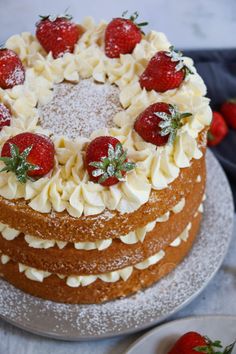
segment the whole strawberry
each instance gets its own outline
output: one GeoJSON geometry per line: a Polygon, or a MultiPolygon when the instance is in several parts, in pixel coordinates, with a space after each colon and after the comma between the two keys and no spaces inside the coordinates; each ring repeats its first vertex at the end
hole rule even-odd
{"type": "Polygon", "coordinates": [[[191,113],[180,113],[177,108],[178,107],[162,102],[158,103],[155,103],[151,105],[140,114],[136,120],[134,127],[135,130],[145,141],[153,144],[159,146],[165,145],[167,142],[172,143],[174,142],[178,129],[182,127],[183,123],[183,119],[191,116],[191,113]]]}
{"type": "Polygon", "coordinates": [[[218,351],[223,348],[220,341],[217,341],[213,342],[207,337],[205,337],[200,334],[196,332],[189,332],[180,337],[180,338],[175,344],[172,349],[167,353],[170,354],[194,354],[198,353],[221,354],[231,354],[233,350],[235,343],[232,344],[226,347],[223,351],[218,351]]]}
{"type": "Polygon", "coordinates": [[[10,126],[11,120],[11,114],[9,110],[4,104],[0,103],[0,132],[4,126],[10,126]]]}
{"type": "Polygon", "coordinates": [[[9,89],[17,85],[20,85],[24,83],[25,79],[25,70],[21,61],[18,55],[13,51],[9,49],[4,48],[0,48],[0,87],[3,89],[9,89]]]}
{"type": "Polygon", "coordinates": [[[227,124],[234,129],[236,129],[236,99],[231,99],[227,101],[221,106],[221,112],[227,124]]]}
{"type": "Polygon", "coordinates": [[[6,171],[7,172],[14,172],[19,182],[26,183],[27,179],[38,178],[42,177],[46,175],[53,169],[54,165],[54,156],[55,152],[54,145],[50,139],[46,136],[26,132],[28,133],[22,133],[15,136],[6,141],[2,148],[0,161],[3,161],[6,165],[0,172],[6,171]]]}
{"type": "Polygon", "coordinates": [[[127,54],[132,52],[137,44],[141,41],[142,37],[142,32],[141,27],[147,25],[147,22],[139,23],[139,24],[135,22],[138,17],[138,13],[136,12],[128,19],[124,18],[127,11],[123,13],[122,18],[114,18],[108,25],[106,29],[105,36],[105,52],[108,57],[113,58],[118,58],[122,54],[127,54]]]}
{"type": "Polygon", "coordinates": [[[214,110],[213,115],[212,122],[210,128],[208,132],[208,146],[214,146],[219,144],[225,137],[228,133],[228,128],[222,115],[218,112],[215,112],[214,110]]]}
{"type": "Polygon", "coordinates": [[[152,58],[148,64],[145,70],[141,76],[139,81],[142,88],[144,88],[149,91],[154,90],[158,92],[164,92],[168,90],[174,89],[179,87],[185,78],[188,73],[192,73],[186,65],[183,60],[181,52],[175,52],[174,47],[170,47],[168,51],[161,51],[156,53],[152,58]]]}
{"type": "Polygon", "coordinates": [[[72,53],[74,51],[74,47],[81,35],[81,29],[75,23],[71,22],[72,17],[68,15],[62,16],[40,16],[41,20],[36,24],[36,36],[38,40],[47,53],[52,52],[54,58],[59,58],[57,57],[63,56],[64,53],[68,52],[72,53]]]}
{"type": "Polygon", "coordinates": [[[85,163],[90,179],[94,182],[99,183],[104,186],[111,186],[116,184],[120,181],[123,181],[125,176],[126,172],[133,170],[135,167],[135,163],[127,161],[127,152],[123,150],[122,145],[119,140],[113,137],[107,136],[100,136],[102,137],[95,138],[89,145],[86,152],[85,163]]]}

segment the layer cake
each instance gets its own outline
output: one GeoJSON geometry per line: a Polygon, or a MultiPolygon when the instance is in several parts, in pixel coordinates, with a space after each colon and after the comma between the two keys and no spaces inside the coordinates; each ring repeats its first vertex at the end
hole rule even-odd
{"type": "Polygon", "coordinates": [[[109,24],[103,21],[96,25],[91,18],[87,18],[79,25],[75,25],[69,17],[44,17],[37,26],[36,37],[28,32],[13,36],[6,43],[6,50],[14,52],[22,64],[24,76],[6,87],[0,83],[0,102],[10,113],[10,120],[0,126],[0,230],[1,276],[18,288],[35,296],[54,301],[66,303],[98,303],[130,295],[153,284],[174,269],[190,251],[199,230],[202,214],[206,177],[205,156],[207,131],[212,118],[204,83],[194,68],[192,60],[174,51],[164,34],[154,31],[144,34],[132,18],[127,20],[122,18],[113,19],[109,24]],[[59,54],[55,52],[56,40],[50,50],[42,39],[41,26],[52,26],[52,31],[67,27],[71,37],[77,31],[73,46],[68,45],[59,54]],[[136,42],[131,49],[129,31],[139,31],[136,42]],[[118,27],[119,36],[126,36],[125,46],[114,34],[118,27]],[[46,162],[41,162],[42,153],[46,162]],[[44,170],[50,164],[50,170],[44,170]],[[124,30],[121,34],[120,25],[124,30]]]}

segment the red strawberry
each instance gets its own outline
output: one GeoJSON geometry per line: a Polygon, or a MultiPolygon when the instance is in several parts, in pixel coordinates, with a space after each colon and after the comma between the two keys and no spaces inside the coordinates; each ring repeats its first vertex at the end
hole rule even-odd
{"type": "Polygon", "coordinates": [[[47,53],[52,52],[54,58],[58,58],[67,52],[73,53],[75,45],[79,39],[82,33],[81,29],[75,23],[71,22],[72,17],[67,15],[55,17],[51,16],[40,16],[41,20],[36,25],[36,36],[38,40],[47,53]]]}
{"type": "Polygon", "coordinates": [[[126,173],[127,172],[132,170],[135,168],[135,164],[131,162],[127,162],[127,152],[123,150],[123,148],[119,140],[113,137],[107,136],[100,136],[102,137],[95,138],[89,145],[86,152],[85,164],[91,180],[104,186],[111,186],[116,184],[120,181],[122,181],[126,173]]]}
{"type": "Polygon", "coordinates": [[[52,142],[47,136],[30,133],[27,132],[19,134],[11,138],[4,144],[1,152],[1,156],[0,160],[4,162],[6,166],[0,172],[6,171],[7,172],[14,172],[21,183],[26,183],[27,178],[33,177],[38,178],[42,177],[49,173],[54,167],[54,158],[55,150],[54,146],[52,142]]]}
{"type": "Polygon", "coordinates": [[[141,76],[139,81],[142,88],[144,88],[149,91],[154,90],[158,92],[164,92],[168,90],[174,89],[179,87],[185,78],[187,73],[192,73],[188,67],[184,63],[181,52],[175,52],[174,47],[170,47],[168,51],[162,51],[158,52],[153,56],[145,70],[141,76]]]}
{"type": "Polygon", "coordinates": [[[180,338],[175,344],[172,349],[167,353],[170,354],[194,354],[198,353],[221,354],[228,354],[232,353],[235,343],[232,344],[228,346],[223,350],[225,351],[219,351],[219,350],[224,347],[222,346],[220,341],[217,341],[213,342],[207,337],[205,337],[196,332],[189,332],[180,337],[180,338]]]}
{"type": "Polygon", "coordinates": [[[228,128],[226,124],[222,115],[218,112],[213,111],[213,117],[212,122],[210,128],[208,132],[208,146],[214,146],[219,144],[225,137],[228,133],[228,128]]]}
{"type": "Polygon", "coordinates": [[[151,105],[140,114],[137,119],[135,123],[134,128],[139,135],[146,141],[155,145],[160,146],[165,145],[168,140],[171,144],[175,139],[178,130],[183,124],[181,119],[191,116],[191,113],[180,113],[175,106],[162,102],[158,103],[155,103],[151,105]]]}
{"type": "MultiPolygon", "coordinates": [[[[105,52],[108,57],[112,58],[116,58],[120,57],[120,54],[125,54],[132,53],[136,45],[140,42],[142,38],[142,34],[141,27],[147,25],[147,22],[137,24],[135,21],[138,17],[138,13],[136,11],[129,19],[123,18],[114,18],[108,25],[106,29],[105,36],[105,52]]],[[[128,12],[124,12],[122,16],[123,16],[128,12]]]]}
{"type": "Polygon", "coordinates": [[[11,114],[9,110],[4,104],[0,103],[0,132],[4,126],[10,126],[11,120],[11,114]]]}
{"type": "Polygon", "coordinates": [[[9,89],[15,86],[16,85],[20,85],[24,83],[25,77],[25,70],[21,61],[18,55],[13,51],[9,49],[3,48],[1,49],[0,50],[0,87],[3,89],[9,89]]]}
{"type": "Polygon", "coordinates": [[[221,111],[221,112],[227,124],[234,129],[236,129],[236,99],[231,99],[222,104],[221,111]]]}

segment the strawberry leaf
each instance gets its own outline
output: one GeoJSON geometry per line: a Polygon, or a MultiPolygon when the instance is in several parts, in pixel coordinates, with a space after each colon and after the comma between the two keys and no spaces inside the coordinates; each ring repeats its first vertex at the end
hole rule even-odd
{"type": "Polygon", "coordinates": [[[54,22],[57,18],[63,18],[70,21],[70,19],[71,21],[73,17],[71,15],[64,13],[66,14],[58,15],[39,15],[39,16],[42,21],[47,20],[52,21],[50,22],[54,22]]]}
{"type": "Polygon", "coordinates": [[[115,148],[115,159],[120,159],[123,153],[125,154],[127,153],[123,151],[123,148],[121,143],[117,143],[116,147],[115,148]]]}
{"type": "Polygon", "coordinates": [[[116,158],[114,147],[110,144],[109,143],[108,150],[108,158],[111,160],[116,158]]]}
{"type": "Polygon", "coordinates": [[[202,353],[209,353],[210,354],[209,349],[209,347],[207,346],[198,346],[193,348],[194,350],[194,351],[202,353]]]}
{"type": "Polygon", "coordinates": [[[128,10],[124,10],[126,11],[123,11],[122,16],[124,19],[127,14],[128,14],[128,10]]]}
{"type": "Polygon", "coordinates": [[[107,169],[107,172],[110,177],[114,176],[115,172],[115,166],[114,166],[111,164],[110,164],[107,169]]]}
{"type": "Polygon", "coordinates": [[[215,348],[219,348],[219,349],[223,348],[221,341],[218,340],[213,342],[207,337],[205,335],[205,337],[207,344],[208,345],[202,346],[197,346],[194,348],[193,348],[196,352],[212,354],[231,354],[235,345],[236,342],[233,343],[229,345],[225,348],[223,352],[221,351],[215,351],[214,347],[215,348]]]}
{"type": "Polygon", "coordinates": [[[236,340],[235,342],[227,346],[224,351],[223,354],[231,354],[233,350],[236,343],[236,340]]]}
{"type": "Polygon", "coordinates": [[[183,119],[192,116],[192,114],[190,113],[180,113],[177,108],[177,107],[173,105],[169,105],[169,110],[170,114],[169,114],[165,112],[155,112],[155,115],[161,119],[160,123],[159,121],[159,126],[161,129],[160,136],[165,136],[169,135],[168,142],[168,144],[173,144],[176,138],[178,130],[183,126],[183,119]]]}
{"type": "Polygon", "coordinates": [[[174,46],[170,46],[169,49],[169,51],[165,53],[166,55],[166,56],[170,57],[172,62],[176,62],[177,63],[175,67],[175,71],[177,72],[181,70],[183,70],[186,78],[187,74],[193,74],[193,72],[191,70],[185,63],[182,56],[183,55],[181,51],[175,51],[174,46]]]}
{"type": "Polygon", "coordinates": [[[117,171],[115,174],[115,176],[119,181],[123,181],[124,179],[122,174],[121,171],[117,171]]]}
{"type": "Polygon", "coordinates": [[[127,162],[123,164],[120,169],[123,171],[127,171],[126,172],[133,170],[135,167],[135,163],[131,162],[127,162]]]}
{"type": "Polygon", "coordinates": [[[187,118],[193,115],[190,113],[182,113],[181,115],[181,119],[187,118]]]}
{"type": "Polygon", "coordinates": [[[19,148],[14,144],[10,144],[10,157],[1,157],[0,160],[1,161],[5,164],[4,168],[0,170],[0,172],[12,172],[16,174],[17,180],[21,183],[26,183],[27,179],[29,179],[28,174],[29,171],[39,170],[41,168],[38,166],[27,162],[27,159],[33,147],[34,146],[30,146],[25,149],[22,153],[19,152],[19,148]]]}
{"type": "Polygon", "coordinates": [[[126,151],[120,156],[119,161],[119,165],[123,164],[124,162],[127,158],[127,152],[126,151]]]}
{"type": "Polygon", "coordinates": [[[101,168],[102,170],[103,166],[103,162],[92,162],[91,161],[90,166],[98,168],[101,168]]]}
{"type": "Polygon", "coordinates": [[[112,177],[116,177],[118,180],[122,181],[124,180],[122,172],[126,172],[130,171],[134,169],[136,165],[132,162],[125,162],[127,158],[127,152],[123,150],[123,147],[121,143],[117,143],[114,148],[110,143],[108,146],[108,156],[101,157],[101,161],[89,162],[89,166],[95,167],[96,169],[92,171],[92,177],[100,177],[98,181],[100,183],[105,182],[108,178],[112,177]]]}
{"type": "Polygon", "coordinates": [[[93,170],[92,173],[93,177],[98,177],[104,174],[104,173],[103,169],[95,169],[97,170],[93,170]]]}
{"type": "Polygon", "coordinates": [[[104,166],[107,167],[109,165],[110,161],[111,160],[107,157],[102,157],[101,159],[103,164],[104,165],[100,167],[103,168],[104,166]]]}
{"type": "MultiPolygon", "coordinates": [[[[138,20],[139,14],[136,10],[128,19],[131,21],[140,29],[145,26],[148,25],[148,22],[144,22],[138,23],[136,22],[137,18],[138,20]]],[[[122,18],[126,18],[124,17],[128,14],[128,10],[124,11],[122,14],[122,18]]],[[[144,33],[141,29],[142,34],[144,34],[144,33]]]]}
{"type": "Polygon", "coordinates": [[[98,181],[100,184],[106,181],[109,177],[108,173],[104,172],[106,173],[103,172],[103,174],[99,179],[98,181]]]}
{"type": "MultiPolygon", "coordinates": [[[[33,146],[30,146],[24,150],[21,155],[22,158],[25,159],[27,158],[31,151],[33,146]]],[[[16,149],[17,148],[15,151],[16,152],[16,156],[19,155],[19,150],[18,148],[15,144],[16,149]]],[[[15,145],[14,144],[11,144],[11,152],[12,150],[12,146],[13,146],[15,145]]]]}
{"type": "Polygon", "coordinates": [[[10,152],[12,157],[15,158],[19,155],[19,151],[18,147],[14,144],[10,144],[10,152]]]}

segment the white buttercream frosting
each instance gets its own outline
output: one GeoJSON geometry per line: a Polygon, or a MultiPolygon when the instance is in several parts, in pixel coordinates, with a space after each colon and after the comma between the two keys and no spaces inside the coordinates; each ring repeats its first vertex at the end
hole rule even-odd
{"type": "Polygon", "coordinates": [[[182,234],[175,239],[170,245],[172,247],[177,247],[182,243],[180,242],[184,241],[186,242],[188,238],[190,229],[191,229],[192,225],[190,222],[188,225],[182,233],[182,234]]]}
{"type": "Polygon", "coordinates": [[[28,279],[39,282],[43,282],[43,280],[47,277],[51,275],[51,273],[44,271],[40,270],[40,271],[34,268],[26,266],[26,265],[19,263],[19,272],[22,273],[24,272],[25,275],[28,279]]]}
{"type": "Polygon", "coordinates": [[[196,182],[199,183],[200,183],[202,179],[201,175],[198,175],[196,179],[196,182]]]}
{"type": "MultiPolygon", "coordinates": [[[[0,173],[0,195],[7,199],[25,198],[31,208],[42,213],[48,213],[52,210],[59,212],[66,210],[71,216],[92,215],[102,213],[106,208],[124,213],[133,212],[148,201],[152,188],[157,190],[165,188],[178,177],[181,168],[189,167],[192,159],[200,159],[202,154],[198,146],[197,140],[198,134],[211,122],[211,112],[208,99],[203,97],[206,93],[205,85],[193,66],[192,60],[188,58],[183,58],[194,73],[187,77],[178,89],[159,93],[152,91],[148,92],[140,87],[138,80],[152,56],[158,51],[168,49],[170,45],[164,34],[153,31],[143,36],[142,40],[135,48],[132,54],[122,55],[118,58],[110,59],[104,54],[104,35],[106,23],[102,21],[97,26],[91,18],[86,18],[82,24],[85,30],[78,42],[73,53],[68,53],[55,60],[50,53],[46,54],[35,37],[29,33],[24,33],[11,37],[5,45],[18,53],[26,68],[26,78],[23,85],[19,85],[7,90],[0,89],[0,99],[9,105],[13,114],[14,118],[10,127],[4,127],[0,134],[0,148],[8,138],[24,131],[29,131],[49,135],[50,133],[40,127],[38,118],[39,112],[37,107],[50,101],[53,96],[53,86],[65,80],[76,82],[85,78],[91,78],[102,83],[106,81],[119,87],[120,91],[120,102],[124,109],[113,117],[116,128],[106,129],[106,133],[118,138],[128,151],[128,157],[136,163],[136,170],[126,175],[125,181],[109,188],[89,182],[88,176],[83,165],[83,158],[85,143],[88,139],[79,138],[73,141],[65,137],[52,137],[56,148],[56,163],[51,177],[44,177],[36,182],[28,181],[25,185],[21,185],[12,173],[0,173]],[[174,145],[157,148],[153,145],[145,142],[133,131],[133,124],[137,116],[152,103],[161,101],[177,105],[181,112],[192,112],[192,117],[188,118],[183,126],[179,131],[174,145]]],[[[104,135],[104,130],[94,132],[93,136],[104,135]]],[[[4,165],[0,161],[0,168],[4,165]]]]}
{"type": "MultiPolygon", "coordinates": [[[[69,276],[59,275],[58,273],[58,277],[66,281],[66,284],[71,287],[87,286],[92,283],[99,279],[105,282],[116,282],[120,280],[126,281],[131,275],[134,269],[144,270],[157,263],[165,257],[165,253],[162,249],[160,251],[144,260],[145,261],[140,262],[133,266],[126,267],[122,269],[106,273],[95,275],[82,275],[78,276],[74,275],[69,276]]],[[[24,273],[27,278],[34,281],[41,282],[52,274],[46,271],[39,270],[19,263],[19,272],[24,273]]],[[[169,245],[172,247],[178,247],[183,241],[186,242],[189,236],[189,232],[191,228],[191,223],[189,223],[182,233],[169,245]]],[[[1,259],[2,264],[8,263],[11,259],[7,256],[2,254],[1,259]]]]}
{"type": "MultiPolygon", "coordinates": [[[[201,203],[198,209],[194,215],[194,217],[197,217],[198,213],[203,213],[204,211],[204,205],[205,204],[201,203]]],[[[205,194],[204,194],[202,202],[203,201],[207,198],[206,197],[205,194]]]]}
{"type": "Polygon", "coordinates": [[[1,262],[4,266],[6,264],[10,261],[10,257],[6,255],[2,254],[1,257],[1,262]]]}
{"type": "Polygon", "coordinates": [[[175,213],[178,213],[182,211],[184,209],[185,205],[185,198],[182,198],[178,204],[177,202],[177,205],[171,210],[175,213]]]}
{"type": "MultiPolygon", "coordinates": [[[[135,230],[124,236],[119,237],[120,241],[126,244],[134,244],[138,242],[143,242],[147,233],[153,230],[157,223],[169,221],[170,213],[169,211],[154,221],[149,223],[143,227],[135,230]]],[[[67,242],[58,241],[54,240],[48,240],[28,235],[24,235],[24,240],[28,243],[29,247],[41,249],[46,249],[57,246],[58,248],[63,249],[67,244],[67,242]]],[[[105,240],[98,240],[94,242],[78,242],[74,243],[74,247],[79,250],[92,250],[97,249],[101,251],[109,247],[112,243],[112,239],[107,239],[105,240]]],[[[7,225],[0,223],[0,232],[5,239],[9,241],[13,240],[20,235],[20,231],[18,231],[8,227],[7,225]]],[[[180,213],[183,209],[185,205],[185,198],[182,198],[179,203],[174,206],[171,211],[175,213],[180,213]]]]}
{"type": "Polygon", "coordinates": [[[14,240],[20,233],[20,232],[14,229],[8,227],[7,225],[0,223],[0,232],[3,238],[9,241],[14,240]]]}
{"type": "Polygon", "coordinates": [[[29,246],[33,248],[40,248],[47,249],[55,246],[56,245],[59,247],[57,248],[63,249],[66,245],[67,244],[66,242],[50,240],[46,240],[35,237],[29,235],[25,235],[24,237],[29,246]]]}

